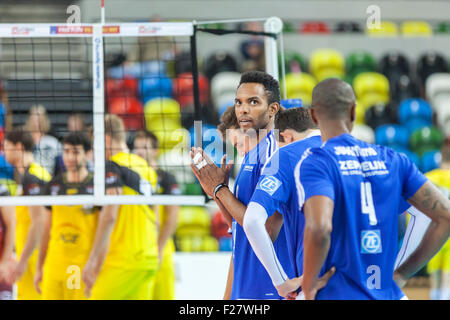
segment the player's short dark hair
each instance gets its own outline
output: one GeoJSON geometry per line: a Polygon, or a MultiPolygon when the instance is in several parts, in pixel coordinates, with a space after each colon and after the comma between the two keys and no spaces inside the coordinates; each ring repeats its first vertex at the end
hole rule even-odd
{"type": "Polygon", "coordinates": [[[89,137],[85,132],[79,131],[73,131],[75,132],[70,132],[63,140],[63,145],[66,144],[73,146],[77,146],[80,145],[82,146],[85,152],[91,151],[92,145],[91,141],[89,137]]]}
{"type": "Polygon", "coordinates": [[[450,163],[450,146],[448,143],[441,148],[441,157],[442,155],[441,162],[444,163],[450,163]]]}
{"type": "Polygon", "coordinates": [[[242,74],[241,77],[240,82],[238,87],[245,83],[258,83],[264,86],[267,98],[268,105],[269,105],[275,102],[279,104],[280,102],[280,89],[279,82],[269,74],[265,72],[259,71],[249,71],[242,74]]]}
{"type": "Polygon", "coordinates": [[[235,106],[231,106],[226,109],[226,111],[221,115],[220,119],[220,123],[218,127],[218,129],[224,139],[226,136],[226,130],[228,129],[239,128],[239,124],[235,113],[235,106]]]}
{"type": "MultiPolygon", "coordinates": [[[[310,116],[307,108],[299,107],[295,107],[297,108],[282,109],[278,112],[275,118],[275,128],[278,129],[280,133],[288,129],[294,130],[300,133],[313,128],[317,128],[310,116]]],[[[281,135],[280,140],[284,138],[281,135]]]]}
{"type": "Polygon", "coordinates": [[[158,149],[159,147],[159,141],[157,137],[153,132],[144,130],[140,130],[136,132],[136,133],[133,140],[133,145],[134,143],[134,141],[139,138],[150,139],[152,144],[153,148],[158,149]]]}
{"type": "Polygon", "coordinates": [[[352,106],[355,105],[355,95],[351,86],[344,81],[336,78],[328,78],[318,83],[313,90],[312,97],[312,108],[319,110],[329,118],[335,119],[344,117],[352,106]]]}
{"type": "Polygon", "coordinates": [[[11,131],[7,132],[4,139],[16,145],[17,143],[21,143],[25,151],[32,152],[33,152],[35,146],[33,138],[30,132],[21,127],[19,128],[15,128],[11,131]]]}

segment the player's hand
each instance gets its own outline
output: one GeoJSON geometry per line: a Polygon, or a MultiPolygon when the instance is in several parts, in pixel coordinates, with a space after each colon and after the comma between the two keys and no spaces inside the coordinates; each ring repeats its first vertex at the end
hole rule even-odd
{"type": "Polygon", "coordinates": [[[395,269],[393,278],[397,285],[400,289],[404,287],[408,281],[396,270],[395,269]]]}
{"type": "Polygon", "coordinates": [[[17,262],[13,259],[10,260],[1,264],[0,265],[0,282],[4,282],[8,285],[12,285],[14,283],[14,279],[13,276],[16,263],[17,262]]]}
{"type": "Polygon", "coordinates": [[[192,148],[190,153],[193,163],[191,163],[191,167],[195,175],[199,181],[202,187],[206,194],[213,198],[214,194],[214,188],[218,185],[222,183],[227,183],[229,172],[231,168],[231,163],[223,168],[217,167],[205,153],[201,148],[192,148]]]}
{"type": "Polygon", "coordinates": [[[92,288],[97,278],[98,274],[98,270],[97,266],[90,261],[88,261],[85,265],[82,272],[82,281],[84,282],[85,286],[84,295],[88,298],[90,297],[92,288]]]}
{"type": "Polygon", "coordinates": [[[314,300],[319,290],[325,287],[331,277],[335,274],[337,268],[333,267],[328,271],[320,278],[316,281],[314,286],[312,289],[308,290],[303,290],[303,292],[305,296],[305,300],[314,300]]]}
{"type": "Polygon", "coordinates": [[[40,295],[41,293],[40,284],[42,280],[43,274],[42,268],[40,267],[39,266],[36,270],[36,271],[33,282],[36,290],[40,295]]]}
{"type": "Polygon", "coordinates": [[[276,286],[279,295],[289,300],[293,300],[296,298],[298,289],[302,284],[302,276],[286,280],[285,282],[278,286],[276,286]]]}

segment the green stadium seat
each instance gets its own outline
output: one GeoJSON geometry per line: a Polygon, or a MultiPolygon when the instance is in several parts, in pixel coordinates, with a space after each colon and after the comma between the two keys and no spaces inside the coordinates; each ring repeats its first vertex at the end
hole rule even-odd
{"type": "Polygon", "coordinates": [[[438,150],[442,147],[444,140],[444,136],[441,131],[434,127],[424,127],[424,128],[414,131],[410,137],[410,146],[411,150],[418,154],[421,158],[425,152],[433,150],[438,150]]]}

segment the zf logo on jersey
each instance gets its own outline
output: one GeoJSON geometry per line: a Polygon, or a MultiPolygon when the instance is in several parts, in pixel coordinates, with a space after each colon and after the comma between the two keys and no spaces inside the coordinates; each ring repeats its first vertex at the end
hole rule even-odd
{"type": "Polygon", "coordinates": [[[271,195],[273,195],[277,189],[281,186],[281,182],[276,178],[273,176],[267,176],[261,181],[258,187],[260,189],[266,192],[271,195]]]}
{"type": "Polygon", "coordinates": [[[381,253],[382,251],[382,246],[381,241],[380,230],[364,230],[366,231],[362,231],[361,238],[361,253],[366,254],[374,254],[381,253]]]}

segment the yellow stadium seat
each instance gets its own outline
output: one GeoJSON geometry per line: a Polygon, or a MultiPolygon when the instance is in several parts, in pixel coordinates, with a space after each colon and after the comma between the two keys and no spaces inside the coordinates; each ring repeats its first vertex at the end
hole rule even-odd
{"type": "Polygon", "coordinates": [[[217,239],[211,236],[207,236],[203,238],[203,240],[201,250],[205,252],[214,252],[219,251],[219,244],[217,239]]]}
{"type": "Polygon", "coordinates": [[[424,21],[406,21],[402,23],[401,28],[402,33],[404,37],[409,37],[426,36],[424,37],[432,36],[433,33],[431,25],[424,21]]]}
{"type": "Polygon", "coordinates": [[[353,87],[357,98],[361,106],[365,110],[374,104],[379,103],[385,103],[389,102],[389,83],[387,78],[382,74],[374,72],[365,72],[359,74],[354,78],[353,83],[353,87]]]}
{"type": "Polygon", "coordinates": [[[365,124],[365,117],[364,119],[365,110],[357,100],[356,103],[356,124],[365,124]]]}
{"type": "Polygon", "coordinates": [[[320,49],[313,52],[310,57],[310,62],[309,69],[311,74],[315,76],[318,81],[321,81],[327,78],[332,77],[337,77],[341,78],[345,76],[345,59],[343,55],[339,52],[335,50],[331,49],[320,49]]]}
{"type": "Polygon", "coordinates": [[[149,122],[153,120],[158,120],[162,118],[166,119],[170,119],[176,121],[180,121],[181,117],[180,111],[180,107],[179,103],[175,100],[170,98],[154,98],[147,102],[144,107],[144,111],[146,122],[149,122]]]}
{"type": "Polygon", "coordinates": [[[380,21],[380,24],[369,27],[366,29],[366,33],[370,36],[383,37],[397,36],[398,34],[398,29],[397,25],[393,22],[389,21],[380,21]]]}
{"type": "Polygon", "coordinates": [[[210,231],[211,219],[210,215],[207,209],[203,207],[191,206],[182,206],[180,208],[178,222],[175,234],[177,237],[194,236],[203,236],[210,235],[210,231]]]}
{"type": "Polygon", "coordinates": [[[291,73],[286,75],[285,82],[286,87],[287,99],[302,99],[303,105],[310,105],[312,98],[312,92],[317,82],[315,78],[309,74],[305,73],[291,73]]]}

